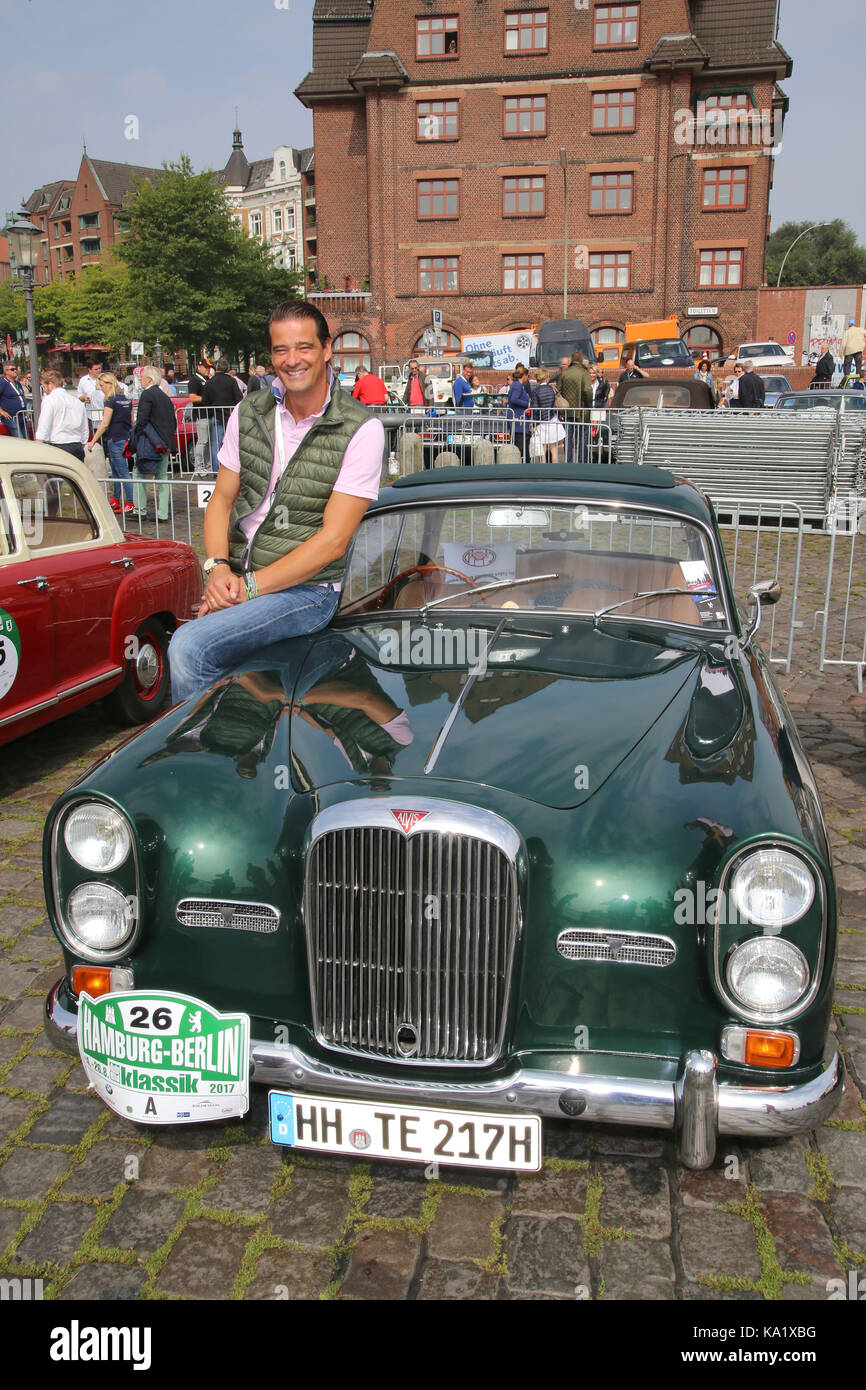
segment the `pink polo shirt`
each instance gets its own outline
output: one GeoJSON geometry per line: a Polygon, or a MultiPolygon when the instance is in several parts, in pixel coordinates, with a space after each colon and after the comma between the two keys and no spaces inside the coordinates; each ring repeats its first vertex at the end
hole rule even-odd
{"type": "MultiPolygon", "coordinates": [[[[384,429],[379,418],[372,418],[359,427],[348,444],[340,470],[332,491],[375,500],[378,495],[384,447],[384,429]]],[[[287,468],[303,439],[330,404],[333,379],[329,377],[328,393],[321,410],[297,422],[278,398],[276,412],[283,431],[287,468]]],[[[280,480],[280,463],[279,454],[275,441],[273,462],[266,497],[254,511],[240,521],[239,526],[250,541],[268,512],[268,504],[280,480]]],[[[223,443],[217,455],[220,465],[236,473],[240,472],[238,414],[239,405],[229,415],[223,443]]]]}

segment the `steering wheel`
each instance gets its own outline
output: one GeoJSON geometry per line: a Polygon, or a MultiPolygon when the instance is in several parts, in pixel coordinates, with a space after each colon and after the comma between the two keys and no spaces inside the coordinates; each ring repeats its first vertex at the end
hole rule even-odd
{"type": "MultiPolygon", "coordinates": [[[[477,588],[477,582],[467,575],[455,569],[435,563],[415,564],[393,577],[386,585],[376,603],[376,608],[383,608],[390,590],[400,582],[413,574],[424,574],[435,571],[451,574],[466,582],[473,588],[477,588]]],[[[483,601],[487,602],[487,595],[482,593],[483,601]]]]}

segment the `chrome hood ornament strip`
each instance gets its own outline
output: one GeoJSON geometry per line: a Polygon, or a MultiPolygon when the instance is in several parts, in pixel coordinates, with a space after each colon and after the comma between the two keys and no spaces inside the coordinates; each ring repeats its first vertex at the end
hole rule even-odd
{"type": "Polygon", "coordinates": [[[462,689],[450,712],[438,734],[432,749],[424,766],[424,772],[427,776],[434,769],[449,733],[470,691],[477,679],[486,669],[488,655],[500,637],[508,617],[503,616],[485,649],[480,655],[476,665],[472,668],[462,689]]]}

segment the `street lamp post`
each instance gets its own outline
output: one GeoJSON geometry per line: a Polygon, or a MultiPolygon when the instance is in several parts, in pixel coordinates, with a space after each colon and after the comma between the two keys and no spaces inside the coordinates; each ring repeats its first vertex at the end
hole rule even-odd
{"type": "Polygon", "coordinates": [[[156,364],[161,370],[162,364],[162,347],[158,337],[154,343],[154,347],[156,359],[156,364]]]}
{"type": "Polygon", "coordinates": [[[794,239],[785,252],[777,280],[777,288],[780,287],[781,278],[785,263],[790,252],[800,239],[804,236],[820,227],[831,225],[829,222],[821,222],[807,228],[794,239]]]}
{"type": "Polygon", "coordinates": [[[41,231],[22,214],[5,229],[18,270],[19,277],[25,294],[28,334],[28,348],[31,380],[32,410],[34,429],[38,420],[40,405],[39,365],[37,351],[35,323],[33,305],[33,286],[35,263],[38,253],[38,243],[41,231]]]}
{"type": "Polygon", "coordinates": [[[567,151],[565,147],[559,147],[559,157],[563,172],[564,202],[563,267],[564,276],[563,291],[563,320],[568,318],[567,308],[568,290],[567,291],[568,271],[568,225],[567,202],[567,151]]]}

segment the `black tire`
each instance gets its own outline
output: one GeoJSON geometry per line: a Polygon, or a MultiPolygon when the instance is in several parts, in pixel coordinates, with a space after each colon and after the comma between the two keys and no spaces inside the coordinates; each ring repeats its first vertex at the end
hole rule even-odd
{"type": "Polygon", "coordinates": [[[149,722],[160,712],[168,699],[170,683],[167,653],[168,638],[162,623],[154,617],[142,622],[135,635],[136,642],[135,653],[127,659],[123,681],[109,698],[114,714],[124,722],[136,724],[149,722]]]}

